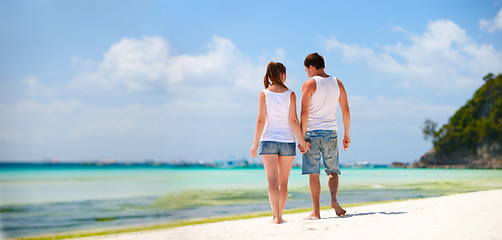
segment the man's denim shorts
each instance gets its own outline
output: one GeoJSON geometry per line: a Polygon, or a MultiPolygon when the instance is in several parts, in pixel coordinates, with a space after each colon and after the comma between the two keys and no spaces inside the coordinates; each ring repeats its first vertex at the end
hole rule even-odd
{"type": "Polygon", "coordinates": [[[271,154],[276,154],[280,156],[295,156],[296,154],[296,143],[269,141],[261,141],[260,144],[260,155],[271,154]]]}
{"type": "Polygon", "coordinates": [[[327,175],[334,173],[341,174],[338,157],[339,153],[337,145],[337,132],[334,130],[313,130],[308,132],[307,130],[305,140],[310,143],[310,150],[303,154],[302,161],[302,175],[311,174],[320,174],[321,163],[324,165],[325,171],[327,175]]]}

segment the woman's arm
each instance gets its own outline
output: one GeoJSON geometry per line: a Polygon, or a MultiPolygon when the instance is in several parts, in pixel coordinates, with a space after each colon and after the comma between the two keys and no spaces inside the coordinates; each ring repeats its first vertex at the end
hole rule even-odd
{"type": "Polygon", "coordinates": [[[250,154],[254,157],[256,157],[256,153],[262,133],[263,132],[266,120],[266,101],[265,94],[262,90],[259,95],[259,110],[257,119],[256,123],[256,127],[254,141],[251,149],[250,150],[250,154]]]}
{"type": "Polygon", "coordinates": [[[303,132],[302,131],[297,115],[296,106],[296,96],[294,92],[291,92],[290,99],[291,100],[290,104],[289,115],[289,119],[291,127],[293,130],[295,135],[299,142],[299,146],[301,153],[304,153],[309,149],[310,145],[305,141],[303,132]]]}

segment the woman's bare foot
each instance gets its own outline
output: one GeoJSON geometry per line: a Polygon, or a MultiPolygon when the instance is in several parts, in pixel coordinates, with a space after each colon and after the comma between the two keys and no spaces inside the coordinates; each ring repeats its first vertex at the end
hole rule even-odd
{"type": "Polygon", "coordinates": [[[277,224],[281,224],[286,222],[287,221],[281,218],[279,218],[273,217],[273,218],[269,223],[277,224]]]}
{"type": "Polygon", "coordinates": [[[320,218],[320,213],[317,213],[313,212],[307,217],[303,219],[305,220],[309,220],[320,219],[321,217],[320,218]]]}
{"type": "Polygon", "coordinates": [[[341,217],[345,215],[346,214],[346,210],[345,210],[339,205],[337,201],[333,201],[331,202],[331,206],[335,211],[337,216],[341,217]]]}

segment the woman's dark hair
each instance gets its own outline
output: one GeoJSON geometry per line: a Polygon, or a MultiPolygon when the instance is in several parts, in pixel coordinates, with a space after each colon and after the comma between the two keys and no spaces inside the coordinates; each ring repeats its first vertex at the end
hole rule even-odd
{"type": "Polygon", "coordinates": [[[316,52],[316,53],[309,54],[306,58],[304,62],[304,66],[308,68],[309,68],[310,65],[314,66],[316,69],[320,69],[325,68],[324,58],[316,52]]]}
{"type": "Polygon", "coordinates": [[[270,62],[268,65],[266,73],[264,77],[264,87],[267,88],[271,85],[276,85],[276,84],[287,88],[284,84],[281,79],[281,74],[286,73],[286,69],[285,67],[282,63],[276,62],[270,62]]]}

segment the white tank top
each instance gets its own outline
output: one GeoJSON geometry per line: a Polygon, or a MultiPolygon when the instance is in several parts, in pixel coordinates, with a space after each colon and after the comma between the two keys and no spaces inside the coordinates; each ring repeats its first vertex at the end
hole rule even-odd
{"type": "Polygon", "coordinates": [[[318,76],[314,76],[316,83],[316,90],[314,94],[311,99],[309,107],[309,117],[308,122],[307,131],[314,130],[338,130],[336,114],[340,92],[338,84],[336,77],[331,76],[326,78],[318,76]]]}
{"type": "Polygon", "coordinates": [[[260,141],[292,142],[295,142],[294,133],[290,125],[289,117],[290,101],[291,101],[290,96],[292,92],[290,89],[282,93],[278,93],[274,92],[264,89],[266,104],[266,121],[264,129],[260,141]]]}

